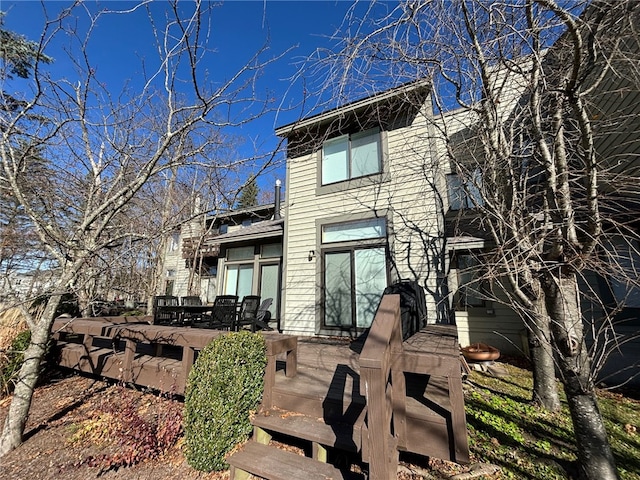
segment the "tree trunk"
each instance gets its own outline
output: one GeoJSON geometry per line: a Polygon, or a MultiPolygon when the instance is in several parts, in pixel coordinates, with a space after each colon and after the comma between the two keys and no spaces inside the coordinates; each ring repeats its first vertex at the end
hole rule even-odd
{"type": "Polygon", "coordinates": [[[572,272],[561,272],[557,275],[549,273],[544,287],[547,310],[551,319],[554,349],[571,416],[575,434],[578,454],[578,463],[583,478],[590,480],[618,480],[618,476],[615,462],[606,433],[603,419],[598,407],[594,384],[591,380],[588,353],[584,339],[578,289],[577,276],[572,272]]]}
{"type": "Polygon", "coordinates": [[[533,402],[541,406],[548,411],[558,411],[561,406],[556,379],[555,368],[548,317],[542,313],[546,311],[543,302],[539,301],[540,304],[537,309],[539,313],[529,322],[528,335],[528,345],[532,363],[533,375],[533,402]]]}
{"type": "MultiPolygon", "coordinates": [[[[24,355],[24,361],[19,373],[12,399],[0,439],[0,457],[22,444],[22,438],[29,412],[34,390],[37,383],[40,371],[40,366],[44,358],[55,313],[62,297],[62,293],[56,293],[49,298],[44,311],[38,322],[31,329],[31,341],[24,355]]],[[[67,282],[61,279],[58,286],[64,286],[67,282]]]]}

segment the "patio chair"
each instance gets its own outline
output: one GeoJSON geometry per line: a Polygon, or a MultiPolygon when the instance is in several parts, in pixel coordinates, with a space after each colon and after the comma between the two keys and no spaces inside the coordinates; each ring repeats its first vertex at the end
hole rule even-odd
{"type": "Polygon", "coordinates": [[[233,330],[235,327],[238,297],[234,295],[220,295],[215,298],[212,310],[211,318],[208,324],[208,328],[212,328],[222,330],[233,330]]]}
{"type": "Polygon", "coordinates": [[[153,303],[154,324],[165,325],[179,322],[179,311],[168,311],[162,307],[173,307],[178,306],[178,297],[174,296],[165,295],[163,296],[154,296],[153,303]]]}
{"type": "MultiPolygon", "coordinates": [[[[201,312],[190,312],[187,307],[182,315],[182,323],[186,325],[191,325],[194,321],[197,322],[202,321],[203,313],[201,312]]],[[[181,299],[181,304],[183,307],[196,306],[202,306],[202,299],[198,296],[183,296],[181,299]]]]}
{"type": "Polygon", "coordinates": [[[255,333],[256,327],[257,314],[260,304],[260,296],[249,295],[243,297],[240,308],[236,325],[236,331],[238,331],[245,326],[250,326],[251,331],[255,333]]]}
{"type": "Polygon", "coordinates": [[[274,329],[269,326],[269,321],[271,317],[271,314],[269,310],[270,307],[273,302],[273,298],[266,298],[260,305],[257,312],[256,317],[256,327],[257,327],[263,330],[270,331],[274,329]]]}

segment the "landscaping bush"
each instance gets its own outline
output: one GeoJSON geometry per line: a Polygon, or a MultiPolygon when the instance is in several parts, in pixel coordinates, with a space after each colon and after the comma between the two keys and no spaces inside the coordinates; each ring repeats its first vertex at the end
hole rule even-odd
{"type": "Polygon", "coordinates": [[[264,383],[264,370],[266,365],[265,342],[261,335],[248,332],[238,332],[224,335],[216,339],[201,351],[189,375],[185,397],[184,429],[185,433],[185,455],[188,462],[195,469],[205,471],[222,470],[228,468],[224,458],[237,444],[246,440],[252,429],[249,416],[251,411],[257,408],[262,398],[264,383]]]}
{"type": "Polygon", "coordinates": [[[24,330],[15,337],[6,353],[3,353],[0,359],[0,376],[1,388],[0,397],[7,395],[13,390],[13,381],[23,362],[24,352],[29,345],[31,334],[30,330],[24,330]]]}

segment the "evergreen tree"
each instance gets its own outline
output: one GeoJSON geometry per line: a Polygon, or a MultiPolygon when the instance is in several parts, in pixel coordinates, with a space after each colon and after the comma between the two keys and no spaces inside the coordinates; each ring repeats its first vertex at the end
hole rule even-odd
{"type": "MultiPolygon", "coordinates": [[[[4,26],[4,12],[0,11],[0,79],[4,80],[11,79],[15,76],[25,79],[30,77],[32,71],[37,61],[45,63],[52,63],[52,58],[41,53],[36,42],[28,40],[23,36],[5,29],[4,26]]],[[[0,105],[0,110],[12,111],[19,107],[19,100],[12,95],[0,89],[0,94],[2,98],[0,105]]]]}
{"type": "Polygon", "coordinates": [[[241,191],[237,204],[238,209],[248,208],[257,205],[257,201],[259,190],[255,178],[253,178],[245,185],[241,191]]]}

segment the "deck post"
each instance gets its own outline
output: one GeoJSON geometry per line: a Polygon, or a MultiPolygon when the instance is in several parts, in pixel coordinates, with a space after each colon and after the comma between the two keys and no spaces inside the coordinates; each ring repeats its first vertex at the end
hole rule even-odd
{"type": "Polygon", "coordinates": [[[362,441],[368,443],[369,457],[369,479],[374,480],[393,480],[397,479],[398,455],[397,444],[391,430],[394,403],[401,397],[394,397],[392,373],[393,365],[402,354],[402,343],[400,325],[400,295],[384,295],[360,355],[360,366],[361,388],[365,394],[367,406],[367,437],[362,441]]]}
{"type": "Polygon", "coordinates": [[[454,361],[453,367],[448,377],[448,381],[449,393],[451,401],[451,416],[454,444],[455,461],[461,463],[467,463],[470,461],[469,454],[469,447],[466,426],[466,418],[464,408],[464,395],[462,386],[461,372],[454,361]]]}
{"type": "Polygon", "coordinates": [[[397,476],[397,451],[392,444],[390,432],[390,413],[385,391],[386,381],[382,369],[368,368],[361,367],[361,379],[364,384],[364,389],[367,400],[368,432],[367,430],[370,455],[369,464],[369,479],[374,480],[395,480],[397,476]]]}
{"type": "Polygon", "coordinates": [[[182,371],[181,377],[178,380],[179,384],[178,387],[181,387],[181,391],[186,392],[186,388],[188,381],[188,376],[191,369],[194,363],[195,359],[195,348],[192,346],[183,346],[182,371]]]}
{"type": "Polygon", "coordinates": [[[133,382],[133,362],[137,345],[135,341],[127,338],[125,341],[125,352],[123,366],[122,377],[123,381],[128,382],[133,382]]]}
{"type": "MultiPolygon", "coordinates": [[[[93,335],[87,333],[83,334],[83,341],[82,343],[84,351],[84,356],[86,356],[86,360],[89,365],[91,369],[92,374],[98,373],[96,371],[96,366],[93,360],[91,355],[91,351],[93,347],[93,339],[94,341],[93,335]]],[[[79,358],[79,363],[82,363],[83,358],[79,358]]]]}

